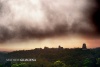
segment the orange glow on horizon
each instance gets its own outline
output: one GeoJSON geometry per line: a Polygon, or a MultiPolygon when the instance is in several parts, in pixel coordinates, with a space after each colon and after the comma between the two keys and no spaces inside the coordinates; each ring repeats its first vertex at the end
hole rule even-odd
{"type": "Polygon", "coordinates": [[[28,50],[38,48],[44,48],[45,46],[51,48],[53,47],[56,48],[60,45],[61,46],[65,48],[77,48],[77,47],[81,48],[83,43],[86,43],[88,48],[92,48],[99,47],[100,45],[99,46],[100,42],[100,39],[91,39],[83,37],[75,36],[60,36],[62,37],[57,37],[45,38],[41,40],[36,39],[32,40],[25,41],[21,42],[12,42],[14,43],[9,42],[1,45],[0,48],[1,51],[6,51],[21,50],[28,50]]]}

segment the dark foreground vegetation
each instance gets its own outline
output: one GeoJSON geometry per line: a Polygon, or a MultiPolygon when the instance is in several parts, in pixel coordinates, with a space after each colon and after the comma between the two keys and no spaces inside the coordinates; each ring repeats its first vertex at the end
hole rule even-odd
{"type": "MultiPolygon", "coordinates": [[[[8,62],[4,61],[6,62],[1,62],[0,67],[100,67],[100,48],[92,49],[82,50],[81,48],[67,49],[68,48],[64,49],[51,48],[47,48],[45,49],[41,49],[27,50],[17,51],[11,52],[6,54],[7,57],[6,58],[20,59],[23,58],[35,58],[36,60],[37,61],[28,62],[30,61],[24,62],[26,61],[11,61],[13,62],[9,61],[8,62]]],[[[0,57],[2,57],[1,55],[0,57]]]]}

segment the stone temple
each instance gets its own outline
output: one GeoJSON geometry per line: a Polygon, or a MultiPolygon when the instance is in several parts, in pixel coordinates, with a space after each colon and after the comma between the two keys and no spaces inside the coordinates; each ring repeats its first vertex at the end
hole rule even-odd
{"type": "Polygon", "coordinates": [[[83,42],[82,49],[83,50],[87,50],[86,44],[84,43],[83,42]]]}

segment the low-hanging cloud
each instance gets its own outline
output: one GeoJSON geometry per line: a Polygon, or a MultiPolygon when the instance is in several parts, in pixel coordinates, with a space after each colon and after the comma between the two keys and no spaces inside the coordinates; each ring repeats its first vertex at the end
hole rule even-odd
{"type": "Polygon", "coordinates": [[[95,32],[96,31],[95,27],[91,22],[91,15],[96,6],[94,0],[0,0],[0,41],[2,42],[6,41],[10,39],[17,38],[32,38],[37,37],[37,38],[41,37],[57,35],[64,34],[73,33],[71,34],[78,33],[84,33],[82,34],[88,33],[90,34],[95,32]]]}

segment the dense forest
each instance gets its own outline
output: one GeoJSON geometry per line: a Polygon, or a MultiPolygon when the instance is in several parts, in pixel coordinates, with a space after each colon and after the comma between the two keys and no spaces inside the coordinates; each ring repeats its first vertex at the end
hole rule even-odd
{"type": "MultiPolygon", "coordinates": [[[[27,61],[9,61],[1,62],[0,67],[100,67],[100,48],[90,49],[82,50],[82,48],[71,48],[73,49],[65,48],[47,48],[43,49],[39,48],[41,49],[37,48],[39,49],[29,50],[25,50],[15,51],[7,53],[5,53],[6,59],[8,58],[11,59],[20,59],[29,58],[33,58],[37,60],[35,61],[31,61],[33,62],[27,61]]],[[[0,57],[2,57],[1,55],[0,57]]],[[[4,58],[4,55],[3,56],[4,58]]]]}

